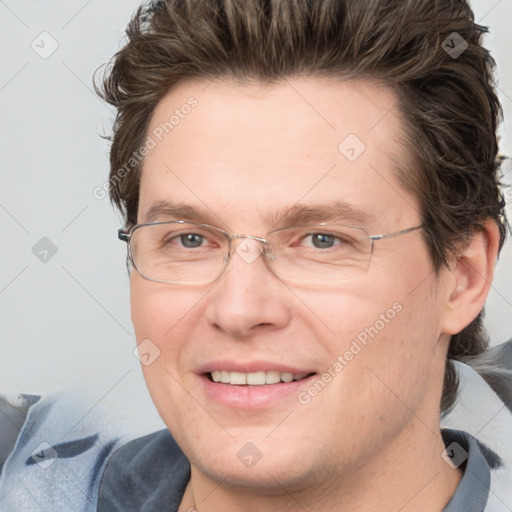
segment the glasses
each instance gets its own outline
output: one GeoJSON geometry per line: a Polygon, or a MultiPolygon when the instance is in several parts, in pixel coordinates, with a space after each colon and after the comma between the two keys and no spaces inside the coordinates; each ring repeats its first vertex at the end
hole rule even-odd
{"type": "Polygon", "coordinates": [[[363,274],[368,270],[375,241],[399,236],[420,229],[421,225],[382,235],[369,235],[365,229],[353,226],[323,223],[314,225],[281,228],[268,233],[265,238],[241,234],[231,235],[219,227],[177,220],[134,225],[130,230],[118,229],[118,238],[128,244],[128,260],[143,278],[159,283],[178,284],[207,284],[215,281],[223,274],[234,252],[248,263],[252,263],[262,255],[268,267],[276,276],[285,281],[319,284],[347,279],[363,274]],[[242,240],[235,249],[235,240],[242,240]]]}

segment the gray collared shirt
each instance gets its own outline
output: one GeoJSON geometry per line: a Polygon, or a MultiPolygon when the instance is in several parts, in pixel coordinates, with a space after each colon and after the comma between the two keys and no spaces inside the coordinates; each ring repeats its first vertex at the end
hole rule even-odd
{"type": "Polygon", "coordinates": [[[485,512],[488,499],[491,482],[491,469],[497,468],[501,465],[501,461],[498,455],[467,433],[460,431],[446,429],[442,431],[444,443],[447,448],[454,443],[467,453],[467,458],[461,466],[464,471],[463,476],[454,495],[442,512],[485,512]]]}

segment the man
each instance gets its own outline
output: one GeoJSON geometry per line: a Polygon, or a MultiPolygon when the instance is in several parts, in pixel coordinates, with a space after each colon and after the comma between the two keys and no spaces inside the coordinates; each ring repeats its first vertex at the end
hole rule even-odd
{"type": "Polygon", "coordinates": [[[130,442],[112,457],[102,478],[97,510],[299,511],[456,511],[510,510],[505,460],[464,431],[440,430],[441,413],[447,413],[456,401],[458,376],[452,360],[482,354],[487,346],[481,319],[497,256],[505,237],[504,203],[498,187],[496,128],[501,109],[492,86],[492,59],[480,43],[483,32],[465,1],[301,0],[167,0],[139,9],[128,29],[128,41],[115,58],[104,80],[103,97],[118,109],[111,154],[111,197],[125,215],[120,238],[128,243],[133,321],[147,385],[158,410],[169,430],[130,442]]]}

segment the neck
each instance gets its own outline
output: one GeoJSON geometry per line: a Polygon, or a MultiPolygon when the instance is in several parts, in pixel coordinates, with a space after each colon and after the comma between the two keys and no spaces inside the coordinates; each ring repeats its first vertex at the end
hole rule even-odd
{"type": "Polygon", "coordinates": [[[441,457],[444,447],[439,429],[432,431],[415,417],[406,429],[383,450],[356,471],[342,474],[333,469],[328,479],[322,477],[321,483],[309,474],[302,483],[285,487],[275,480],[268,481],[266,487],[260,484],[251,487],[251,483],[234,485],[228,478],[221,482],[207,476],[196,467],[192,466],[191,478],[186,490],[179,512],[212,512],[220,510],[227,512],[241,512],[249,509],[255,512],[265,512],[269,510],[294,511],[302,508],[311,512],[363,511],[368,512],[411,512],[419,510],[426,512],[441,512],[454,494],[462,474],[445,463],[441,457]]]}

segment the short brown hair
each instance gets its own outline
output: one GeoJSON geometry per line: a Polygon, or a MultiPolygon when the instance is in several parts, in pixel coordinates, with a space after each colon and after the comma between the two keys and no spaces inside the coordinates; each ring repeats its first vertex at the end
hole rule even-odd
{"type": "MultiPolygon", "coordinates": [[[[495,219],[500,229],[500,249],[506,235],[505,203],[499,188],[496,129],[502,110],[493,85],[494,60],[480,42],[485,28],[476,24],[469,4],[463,0],[169,0],[147,3],[138,9],[127,29],[127,42],[108,65],[99,94],[117,109],[110,159],[110,198],[123,213],[127,225],[136,224],[141,163],[132,159],[134,152],[143,145],[151,115],[159,100],[175,85],[186,80],[224,77],[241,81],[273,82],[291,76],[304,76],[377,80],[396,90],[405,123],[405,146],[413,166],[398,173],[403,185],[420,200],[424,236],[436,271],[449,262],[458,244],[482,226],[484,219],[495,219]],[[119,169],[125,169],[128,161],[131,168],[120,177],[119,169]]],[[[446,412],[453,404],[457,394],[458,381],[452,360],[483,353],[489,344],[481,323],[483,311],[468,327],[451,338],[441,408],[446,412]]]]}

